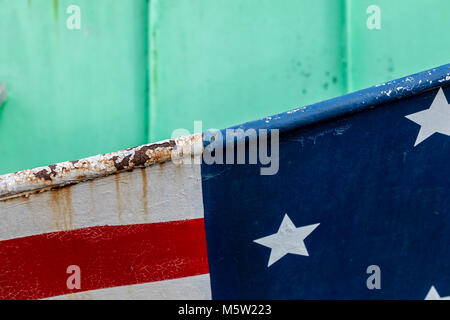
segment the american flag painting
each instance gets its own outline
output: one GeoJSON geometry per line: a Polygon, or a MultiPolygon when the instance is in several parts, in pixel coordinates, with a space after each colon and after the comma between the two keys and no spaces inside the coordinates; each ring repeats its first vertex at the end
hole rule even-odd
{"type": "Polygon", "coordinates": [[[0,176],[0,298],[7,299],[417,299],[446,299],[450,294],[450,107],[450,64],[313,105],[296,107],[288,112],[223,130],[196,134],[98,156],[0,176]]]}
{"type": "MultiPolygon", "coordinates": [[[[200,169],[199,165],[178,165],[171,161],[164,161],[172,155],[168,150],[176,146],[175,141],[170,141],[131,149],[119,152],[22,172],[0,178],[3,191],[9,190],[0,205],[0,212],[4,219],[1,225],[0,260],[2,265],[0,279],[0,298],[5,299],[42,299],[46,298],[69,299],[211,299],[211,294],[203,211],[200,169]],[[125,168],[134,170],[117,173],[125,168]],[[138,168],[145,163],[154,165],[138,168]]],[[[200,141],[197,136],[175,140],[179,145],[190,145],[200,141]]]]}

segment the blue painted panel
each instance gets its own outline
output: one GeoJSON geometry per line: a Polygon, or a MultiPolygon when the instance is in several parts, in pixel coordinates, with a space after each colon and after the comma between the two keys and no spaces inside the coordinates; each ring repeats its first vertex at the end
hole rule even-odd
{"type": "MultiPolygon", "coordinates": [[[[213,298],[222,299],[424,299],[432,286],[436,287],[442,296],[450,296],[450,168],[448,161],[450,154],[450,136],[436,133],[414,147],[420,126],[404,116],[430,108],[449,71],[448,65],[435,70],[364,91],[305,108],[317,114],[311,118],[307,112],[280,115],[276,121],[261,121],[245,124],[243,128],[281,128],[279,173],[271,176],[260,176],[260,165],[202,165],[204,207],[213,298]],[[277,232],[286,213],[297,227],[321,223],[304,241],[310,256],[288,254],[268,267],[271,249],[253,241],[277,232]],[[371,265],[378,265],[381,270],[381,290],[368,290],[366,268],[371,265]],[[386,86],[398,88],[401,83],[405,87],[386,95],[386,86]],[[362,112],[351,113],[357,109],[362,112]]],[[[444,92],[450,101],[450,86],[443,86],[444,92]]]]}

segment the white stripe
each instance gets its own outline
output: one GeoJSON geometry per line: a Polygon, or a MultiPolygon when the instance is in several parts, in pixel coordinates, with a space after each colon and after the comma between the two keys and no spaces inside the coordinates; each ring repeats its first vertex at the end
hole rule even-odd
{"type": "Polygon", "coordinates": [[[198,218],[203,218],[203,205],[200,166],[197,158],[196,164],[175,164],[171,161],[151,166],[144,169],[135,169],[130,172],[124,172],[62,188],[0,201],[0,240],[4,240],[52,232],[107,225],[122,225],[173,221],[198,218]]]}
{"type": "Polygon", "coordinates": [[[210,278],[209,274],[189,277],[170,280],[141,284],[95,290],[72,294],[65,295],[49,298],[51,300],[139,300],[211,300],[211,294],[210,278]]]}

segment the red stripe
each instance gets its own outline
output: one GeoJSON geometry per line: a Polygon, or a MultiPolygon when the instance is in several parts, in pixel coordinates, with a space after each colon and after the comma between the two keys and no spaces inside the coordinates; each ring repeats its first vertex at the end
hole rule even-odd
{"type": "Polygon", "coordinates": [[[203,218],[182,221],[136,225],[95,227],[71,231],[51,233],[9,240],[0,242],[0,299],[37,299],[82,291],[178,278],[209,273],[203,218]],[[66,272],[69,265],[78,265],[81,270],[81,290],[68,290],[66,283],[69,276],[66,272]]]}

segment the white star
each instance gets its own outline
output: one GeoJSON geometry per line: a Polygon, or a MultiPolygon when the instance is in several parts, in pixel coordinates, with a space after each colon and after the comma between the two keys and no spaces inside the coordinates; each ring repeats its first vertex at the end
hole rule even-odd
{"type": "Polygon", "coordinates": [[[421,127],[417,138],[414,146],[416,146],[435,133],[440,133],[445,135],[450,136],[450,106],[448,103],[442,88],[440,88],[432,104],[429,109],[425,110],[412,114],[405,116],[410,120],[420,125],[421,127]]]}
{"type": "Polygon", "coordinates": [[[286,213],[277,233],[258,239],[253,241],[259,244],[271,248],[270,259],[269,257],[268,267],[289,253],[300,255],[309,256],[307,249],[304,243],[304,240],[320,223],[297,228],[296,227],[286,213]]]}
{"type": "Polygon", "coordinates": [[[434,286],[432,286],[427,295],[425,299],[426,300],[450,300],[450,296],[444,297],[440,297],[439,293],[437,291],[434,286]]]}

